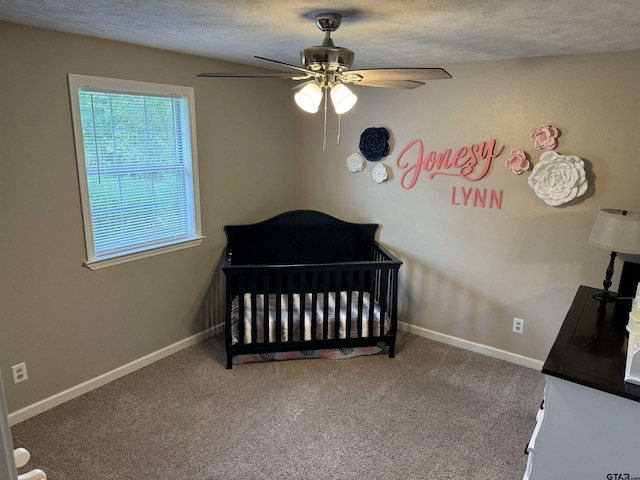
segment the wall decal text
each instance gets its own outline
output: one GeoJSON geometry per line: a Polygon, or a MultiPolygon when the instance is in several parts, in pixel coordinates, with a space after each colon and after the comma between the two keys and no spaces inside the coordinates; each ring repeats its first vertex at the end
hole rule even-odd
{"type": "Polygon", "coordinates": [[[457,186],[453,186],[452,189],[451,204],[486,208],[494,208],[501,209],[502,197],[503,193],[502,190],[498,191],[470,187],[467,189],[464,187],[459,187],[460,191],[457,186]]]}
{"type": "Polygon", "coordinates": [[[424,145],[421,139],[415,139],[407,144],[398,155],[396,162],[398,167],[404,171],[401,177],[401,186],[405,189],[410,189],[415,185],[422,171],[430,172],[428,177],[432,179],[437,175],[457,176],[469,181],[477,181],[484,177],[488,172],[492,159],[496,158],[503,150],[505,146],[496,146],[496,139],[467,146],[461,147],[452,155],[452,149],[446,149],[442,154],[432,150],[424,156],[424,145]],[[412,155],[415,160],[411,161],[409,159],[412,155]]]}

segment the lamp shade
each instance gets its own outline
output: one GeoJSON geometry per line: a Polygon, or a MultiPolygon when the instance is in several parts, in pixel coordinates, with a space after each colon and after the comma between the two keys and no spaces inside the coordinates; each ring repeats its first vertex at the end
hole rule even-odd
{"type": "Polygon", "coordinates": [[[310,113],[315,113],[317,112],[323,96],[322,90],[316,83],[309,83],[294,95],[294,99],[297,105],[303,110],[310,113]]]}
{"type": "Polygon", "coordinates": [[[330,94],[332,102],[334,106],[335,112],[338,114],[342,114],[347,112],[354,106],[357,101],[357,96],[350,91],[348,87],[343,84],[336,84],[331,90],[330,94]]]}
{"type": "Polygon", "coordinates": [[[598,215],[588,240],[590,244],[613,252],[629,254],[640,254],[640,215],[639,213],[613,209],[601,209],[598,215]]]}

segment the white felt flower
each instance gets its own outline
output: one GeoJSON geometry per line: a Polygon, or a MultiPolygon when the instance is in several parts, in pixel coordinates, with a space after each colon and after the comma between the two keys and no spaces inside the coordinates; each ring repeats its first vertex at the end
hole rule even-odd
{"type": "Polygon", "coordinates": [[[388,172],[384,164],[377,164],[374,168],[372,174],[373,178],[376,183],[382,183],[386,181],[388,177],[388,172]]]}
{"type": "Polygon", "coordinates": [[[364,166],[364,159],[361,155],[357,153],[352,153],[347,159],[347,167],[349,171],[354,173],[362,170],[364,166]]]}
{"type": "Polygon", "coordinates": [[[588,185],[583,160],[575,156],[569,156],[561,155],[554,151],[546,151],[540,157],[540,161],[534,168],[528,179],[528,183],[538,197],[549,205],[556,206],[566,203],[582,195],[587,191],[588,185]]]}

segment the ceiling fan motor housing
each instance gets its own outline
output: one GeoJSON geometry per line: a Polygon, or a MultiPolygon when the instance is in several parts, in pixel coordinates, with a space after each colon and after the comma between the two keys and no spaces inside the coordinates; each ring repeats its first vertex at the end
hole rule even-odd
{"type": "Polygon", "coordinates": [[[337,13],[320,13],[315,16],[317,27],[326,34],[325,38],[321,46],[314,46],[305,48],[300,51],[301,62],[304,67],[315,71],[338,72],[340,73],[351,68],[355,56],[354,52],[346,48],[336,46],[330,36],[331,32],[336,31],[340,25],[343,17],[337,13]]]}
{"type": "Polygon", "coordinates": [[[300,51],[301,62],[304,67],[315,71],[342,72],[351,68],[355,56],[354,52],[346,48],[331,46],[325,46],[323,42],[323,46],[314,46],[305,48],[300,51]]]}

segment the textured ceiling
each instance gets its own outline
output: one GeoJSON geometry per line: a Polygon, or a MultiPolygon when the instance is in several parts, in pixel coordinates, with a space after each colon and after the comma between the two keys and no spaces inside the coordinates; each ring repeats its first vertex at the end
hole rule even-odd
{"type": "Polygon", "coordinates": [[[478,60],[586,53],[640,49],[640,0],[397,0],[376,3],[369,0],[311,2],[298,0],[109,0],[1,0],[0,5],[0,20],[8,22],[110,39],[270,68],[274,65],[252,58],[257,55],[299,65],[299,48],[322,43],[323,35],[312,21],[316,12],[332,11],[345,14],[343,24],[333,36],[336,44],[356,52],[354,68],[439,66],[439,64],[478,60]]]}

